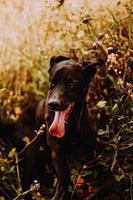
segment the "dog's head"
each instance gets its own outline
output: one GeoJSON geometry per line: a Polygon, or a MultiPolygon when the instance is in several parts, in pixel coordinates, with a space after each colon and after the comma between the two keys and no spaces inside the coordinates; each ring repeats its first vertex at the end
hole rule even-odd
{"type": "Polygon", "coordinates": [[[97,59],[91,60],[90,62],[81,64],[69,58],[62,56],[55,56],[50,59],[49,77],[49,88],[50,94],[49,92],[48,106],[50,110],[57,111],[62,111],[68,108],[69,105],[75,103],[84,96],[87,89],[88,89],[88,85],[94,76],[96,72],[96,68],[101,65],[103,64],[103,60],[99,58],[97,59]]]}
{"type": "Polygon", "coordinates": [[[88,86],[90,82],[94,76],[96,72],[96,68],[101,65],[102,65],[104,61],[100,58],[95,59],[90,61],[91,62],[81,64],[72,59],[62,56],[55,56],[50,59],[49,77],[49,85],[50,83],[49,90],[48,105],[48,109],[53,111],[55,114],[54,120],[49,129],[49,132],[53,135],[58,137],[62,137],[64,134],[64,125],[72,110],[75,105],[79,100],[85,96],[88,89],[88,86]]]}

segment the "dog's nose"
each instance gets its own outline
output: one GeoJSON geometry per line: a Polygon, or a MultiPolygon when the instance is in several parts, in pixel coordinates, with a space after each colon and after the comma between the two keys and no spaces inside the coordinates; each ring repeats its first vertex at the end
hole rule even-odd
{"type": "Polygon", "coordinates": [[[60,106],[60,104],[56,102],[52,101],[54,102],[49,102],[48,105],[49,109],[54,110],[59,110],[60,106]]]}

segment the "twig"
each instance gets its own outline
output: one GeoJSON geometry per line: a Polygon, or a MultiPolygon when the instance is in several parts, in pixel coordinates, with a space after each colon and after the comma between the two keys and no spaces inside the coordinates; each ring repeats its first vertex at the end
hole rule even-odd
{"type": "Polygon", "coordinates": [[[6,183],[1,183],[0,188],[0,193],[1,191],[6,199],[7,196],[7,199],[11,199],[11,196],[14,195],[13,191],[11,190],[10,189],[9,185],[6,183]],[[3,188],[4,188],[4,189],[3,190],[3,188]],[[11,192],[8,192],[9,191],[11,192]]]}
{"type": "Polygon", "coordinates": [[[21,188],[21,185],[20,172],[18,163],[19,159],[18,161],[18,156],[19,155],[15,154],[15,161],[16,167],[17,177],[20,188],[21,188]]]}
{"type": "Polygon", "coordinates": [[[58,182],[56,189],[54,196],[53,195],[52,200],[56,200],[55,199],[58,193],[60,184],[58,182]]]}
{"type": "Polygon", "coordinates": [[[98,188],[94,193],[90,194],[91,195],[87,198],[85,199],[88,200],[89,200],[93,198],[99,191],[103,190],[106,186],[110,185],[110,182],[108,181],[106,181],[104,185],[98,188]]]}
{"type": "MultiPolygon", "coordinates": [[[[75,184],[71,195],[71,199],[72,199],[76,189],[79,181],[77,177],[77,180],[75,184]]],[[[86,170],[86,165],[83,165],[81,170],[78,176],[78,177],[81,176],[84,170],[85,168],[86,170]]]]}
{"type": "Polygon", "coordinates": [[[133,200],[133,176],[130,176],[130,194],[131,200],[133,200]]]}
{"type": "Polygon", "coordinates": [[[19,199],[19,198],[24,196],[30,193],[38,191],[40,188],[40,184],[38,182],[34,184],[32,188],[20,194],[12,200],[16,200],[19,199]]]}
{"type": "Polygon", "coordinates": [[[87,169],[90,169],[95,166],[97,165],[97,161],[98,161],[102,158],[102,154],[99,155],[93,160],[86,162],[86,164],[80,168],[81,171],[84,166],[84,170],[86,166],[87,169]]]}
{"type": "Polygon", "coordinates": [[[20,194],[16,197],[12,200],[16,200],[23,196],[24,196],[34,191],[30,190],[32,189],[28,190],[20,194]]]}
{"type": "Polygon", "coordinates": [[[42,134],[45,127],[46,127],[45,124],[42,124],[42,125],[38,131],[36,132],[36,136],[28,143],[25,145],[23,149],[19,152],[18,156],[19,156],[32,144],[38,137],[38,136],[42,134]]]}

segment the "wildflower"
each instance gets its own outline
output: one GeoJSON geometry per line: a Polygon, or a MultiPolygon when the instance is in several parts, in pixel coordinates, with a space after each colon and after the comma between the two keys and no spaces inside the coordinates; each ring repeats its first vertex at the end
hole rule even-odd
{"type": "Polygon", "coordinates": [[[96,187],[95,187],[92,185],[91,184],[88,188],[88,192],[90,193],[94,193],[96,191],[96,187]]]}
{"type": "Polygon", "coordinates": [[[78,32],[76,36],[77,36],[78,40],[79,39],[85,35],[84,31],[82,30],[78,32]]]}
{"type": "Polygon", "coordinates": [[[79,186],[79,187],[83,185],[84,184],[84,180],[80,174],[77,179],[77,186],[79,186]]]}

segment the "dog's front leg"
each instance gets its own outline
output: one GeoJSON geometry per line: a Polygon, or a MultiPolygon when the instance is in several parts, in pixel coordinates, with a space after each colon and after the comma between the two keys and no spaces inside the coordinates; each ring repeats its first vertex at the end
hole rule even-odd
{"type": "Polygon", "coordinates": [[[55,169],[60,182],[64,189],[67,190],[68,184],[68,172],[67,167],[65,161],[61,152],[53,150],[52,153],[52,158],[53,164],[55,169]]]}
{"type": "Polygon", "coordinates": [[[58,195],[57,199],[62,200],[69,200],[71,199],[71,195],[68,190],[69,183],[70,183],[69,179],[70,175],[69,177],[67,166],[65,161],[64,152],[63,154],[60,150],[56,151],[53,150],[52,152],[52,156],[53,164],[57,174],[59,181],[59,186],[58,195]]]}
{"type": "Polygon", "coordinates": [[[54,166],[55,170],[59,180],[60,185],[63,190],[63,192],[68,193],[69,179],[70,176],[69,175],[67,166],[65,158],[65,153],[63,149],[56,140],[55,140],[50,136],[48,136],[48,145],[50,146],[51,150],[53,166],[54,166]]]}

